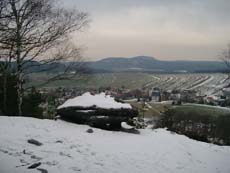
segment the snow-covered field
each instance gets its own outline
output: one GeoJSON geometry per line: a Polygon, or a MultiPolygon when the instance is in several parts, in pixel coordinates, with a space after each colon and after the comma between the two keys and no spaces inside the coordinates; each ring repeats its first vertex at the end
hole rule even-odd
{"type": "Polygon", "coordinates": [[[148,83],[144,86],[149,88],[153,87],[157,87],[160,88],[164,90],[174,90],[174,89],[178,90],[182,90],[189,89],[196,90],[200,92],[200,94],[207,95],[213,95],[217,94],[221,91],[223,87],[227,86],[229,84],[229,80],[228,75],[224,74],[212,73],[214,74],[171,74],[153,75],[152,77],[152,81],[148,83]]]}
{"type": "Polygon", "coordinates": [[[56,121],[48,120],[41,120],[30,118],[0,117],[0,173],[13,173],[40,172],[36,169],[30,170],[26,169],[30,164],[41,162],[40,168],[46,169],[50,173],[69,173],[73,172],[96,173],[147,173],[151,172],[162,173],[230,173],[230,147],[217,146],[192,140],[184,136],[171,133],[163,129],[152,130],[148,129],[142,130],[140,135],[118,132],[105,131],[98,129],[93,129],[95,133],[87,133],[88,126],[69,123],[60,120],[56,121]],[[44,144],[41,146],[37,146],[27,143],[27,139],[36,139],[44,144]]]}

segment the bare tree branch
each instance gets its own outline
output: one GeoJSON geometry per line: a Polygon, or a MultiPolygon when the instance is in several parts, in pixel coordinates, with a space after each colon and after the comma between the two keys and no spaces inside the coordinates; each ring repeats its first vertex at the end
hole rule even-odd
{"type": "Polygon", "coordinates": [[[0,0],[0,60],[7,62],[11,62],[15,63],[15,73],[17,77],[18,101],[19,115],[21,115],[20,109],[22,102],[24,80],[28,70],[34,68],[38,63],[43,72],[42,66],[52,65],[50,70],[55,67],[54,64],[63,63],[65,68],[59,73],[51,79],[48,79],[47,82],[57,79],[64,75],[70,76],[70,72],[82,67],[81,62],[82,61],[78,47],[74,45],[69,46],[69,35],[74,32],[81,32],[87,25],[89,21],[88,13],[80,12],[74,9],[65,9],[57,6],[54,0],[0,0]],[[74,63],[67,63],[71,61],[74,63]]]}
{"type": "Polygon", "coordinates": [[[223,51],[221,57],[221,58],[226,65],[230,72],[230,41],[227,45],[227,46],[223,51]]]}

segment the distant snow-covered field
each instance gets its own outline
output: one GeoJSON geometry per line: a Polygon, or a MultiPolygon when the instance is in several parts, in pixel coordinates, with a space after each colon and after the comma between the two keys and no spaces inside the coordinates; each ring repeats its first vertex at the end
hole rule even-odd
{"type": "Polygon", "coordinates": [[[218,146],[193,140],[181,135],[174,134],[164,129],[153,130],[149,129],[142,130],[140,135],[131,134],[127,133],[106,131],[95,128],[93,133],[86,133],[89,127],[85,125],[80,125],[69,123],[62,121],[42,120],[30,118],[12,117],[0,117],[0,173],[13,173],[40,172],[36,169],[30,170],[26,168],[34,163],[42,163],[39,167],[46,170],[50,173],[71,173],[75,172],[94,173],[147,173],[151,172],[164,173],[230,173],[230,147],[218,146]],[[35,139],[44,144],[41,146],[37,146],[27,143],[27,139],[35,139]]]}
{"type": "MultiPolygon", "coordinates": [[[[227,74],[217,73],[197,73],[191,74],[187,73],[177,74],[160,74],[138,73],[101,73],[99,74],[95,74],[91,76],[88,80],[82,81],[77,78],[72,80],[66,81],[59,81],[52,83],[47,84],[50,87],[56,87],[75,88],[76,86],[84,88],[89,88],[110,87],[120,87],[125,86],[125,88],[134,89],[145,87],[146,88],[152,88],[156,87],[160,88],[164,90],[180,90],[191,89],[199,91],[201,94],[214,95],[219,93],[223,87],[229,85],[230,81],[227,74]]],[[[43,75],[39,73],[40,74],[31,74],[30,77],[31,84],[36,86],[39,82],[42,83],[46,80],[47,74],[43,75]]]]}
{"type": "Polygon", "coordinates": [[[153,81],[148,83],[148,84],[144,86],[149,87],[158,87],[164,90],[174,90],[174,89],[178,90],[182,90],[189,89],[196,90],[200,92],[200,94],[208,95],[217,94],[221,91],[222,88],[227,86],[229,83],[228,75],[224,74],[217,73],[213,74],[171,74],[157,75],[153,75],[153,81]]]}

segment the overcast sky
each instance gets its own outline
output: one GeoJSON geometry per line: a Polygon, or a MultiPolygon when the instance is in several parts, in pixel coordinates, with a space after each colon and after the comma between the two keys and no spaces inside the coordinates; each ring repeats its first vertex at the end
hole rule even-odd
{"type": "Polygon", "coordinates": [[[216,59],[222,50],[230,40],[230,0],[62,0],[65,5],[76,8],[89,13],[92,21],[87,31],[73,38],[80,44],[87,48],[83,55],[91,59],[99,59],[107,57],[129,57],[143,55],[152,56],[162,60],[188,59],[186,60],[216,59]]]}

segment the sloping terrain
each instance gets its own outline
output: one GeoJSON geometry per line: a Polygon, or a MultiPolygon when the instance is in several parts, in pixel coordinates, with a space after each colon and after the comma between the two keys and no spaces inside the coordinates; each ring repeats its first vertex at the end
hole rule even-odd
{"type": "Polygon", "coordinates": [[[226,66],[224,62],[218,61],[170,61],[164,61],[158,60],[152,57],[144,56],[136,56],[138,57],[126,58],[118,57],[110,58],[106,58],[98,61],[92,62],[88,62],[87,64],[90,69],[92,69],[97,72],[107,71],[114,72],[128,71],[145,72],[153,72],[170,73],[175,72],[179,73],[188,72],[213,72],[222,71],[226,70],[226,66]]]}
{"type": "MultiPolygon", "coordinates": [[[[44,86],[45,87],[58,88],[56,87],[74,88],[79,87],[77,88],[90,89],[97,89],[101,87],[105,88],[108,87],[116,87],[120,88],[124,87],[129,89],[146,88],[155,88],[153,87],[159,88],[163,90],[194,90],[198,91],[202,94],[211,95],[215,95],[220,93],[223,88],[229,86],[229,78],[227,74],[217,73],[210,73],[188,74],[159,74],[137,73],[102,73],[100,74],[95,74],[91,76],[85,80],[80,80],[76,77],[71,80],[61,80],[52,82],[44,86]]],[[[40,84],[47,80],[50,74],[42,74],[36,73],[38,74],[31,74],[29,80],[29,86],[35,86],[40,84]]]]}
{"type": "Polygon", "coordinates": [[[218,173],[216,172],[226,173],[230,173],[230,167],[229,163],[230,157],[230,147],[223,147],[200,142],[190,139],[184,136],[171,133],[163,129],[151,130],[150,129],[142,130],[140,135],[131,134],[119,132],[104,131],[99,129],[93,129],[94,133],[87,133],[88,126],[73,124],[62,121],[42,120],[30,118],[0,117],[0,173],[11,173],[40,172],[36,169],[29,170],[26,168],[35,163],[42,163],[38,168],[47,170],[50,173],[68,172],[101,173],[115,172],[124,173],[130,172],[137,173],[146,173],[151,172],[164,173],[168,172],[173,173],[218,173]],[[37,140],[44,144],[41,146],[37,146],[27,143],[28,138],[37,140]]]}
{"type": "MultiPolygon", "coordinates": [[[[124,57],[115,57],[105,58],[101,60],[95,61],[91,61],[85,62],[81,64],[81,69],[71,68],[72,71],[77,70],[77,71],[82,70],[87,73],[88,72],[96,73],[111,72],[145,72],[168,73],[178,73],[191,72],[189,73],[198,72],[223,72],[228,70],[225,63],[221,61],[188,61],[184,60],[176,61],[164,61],[156,59],[152,57],[144,56],[138,56],[130,58],[124,57]]],[[[77,68],[79,68],[79,62],[54,63],[48,64],[41,64],[35,61],[25,61],[24,67],[27,73],[39,73],[44,71],[55,74],[58,72],[62,72],[66,70],[66,68],[70,63],[73,68],[75,64],[77,68]]],[[[16,65],[13,61],[12,68],[16,68],[16,65]]]]}

